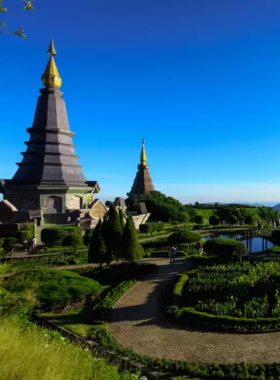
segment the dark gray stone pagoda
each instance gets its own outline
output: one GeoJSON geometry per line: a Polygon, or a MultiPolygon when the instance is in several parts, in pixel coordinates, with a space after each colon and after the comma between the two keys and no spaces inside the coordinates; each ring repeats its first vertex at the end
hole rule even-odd
{"type": "Polygon", "coordinates": [[[127,194],[130,196],[135,195],[139,195],[147,193],[153,191],[154,189],[153,183],[149,173],[149,167],[147,163],[147,158],[145,150],[144,142],[144,138],[142,141],[142,145],[140,159],[140,164],[138,165],[138,169],[131,191],[127,194]]]}
{"type": "Polygon", "coordinates": [[[62,83],[54,59],[56,53],[52,40],[48,51],[50,58],[42,78],[43,83],[46,88],[41,89],[37,104],[33,125],[26,130],[30,135],[29,141],[25,142],[27,148],[23,155],[22,162],[17,164],[19,167],[12,180],[0,180],[0,190],[6,199],[10,202],[19,210],[42,210],[45,218],[50,214],[61,214],[54,219],[57,223],[65,221],[66,210],[76,210],[89,207],[93,200],[93,194],[100,191],[97,181],[87,181],[78,162],[78,157],[75,153],[75,147],[71,139],[76,135],[70,131],[65,103],[63,99],[63,94],[59,89],[62,83]]]}

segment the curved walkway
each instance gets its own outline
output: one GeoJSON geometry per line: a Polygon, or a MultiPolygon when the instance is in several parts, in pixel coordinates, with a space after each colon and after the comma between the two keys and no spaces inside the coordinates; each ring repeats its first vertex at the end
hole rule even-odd
{"type": "Polygon", "coordinates": [[[265,363],[280,362],[280,333],[246,334],[239,334],[200,332],[178,326],[164,319],[158,308],[158,298],[162,291],[177,273],[188,269],[188,261],[178,259],[175,265],[170,266],[167,259],[153,261],[160,266],[158,272],[134,287],[116,304],[112,312],[109,327],[110,333],[125,347],[133,349],[140,354],[152,357],[178,360],[195,361],[205,363],[232,363],[244,361],[250,363],[265,363]]]}

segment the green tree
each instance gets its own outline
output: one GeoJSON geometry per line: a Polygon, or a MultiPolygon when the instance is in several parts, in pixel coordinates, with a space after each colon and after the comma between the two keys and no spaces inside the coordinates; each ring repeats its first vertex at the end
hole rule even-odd
{"type": "Polygon", "coordinates": [[[122,232],[124,229],[125,224],[124,221],[124,215],[122,209],[119,209],[119,216],[121,228],[122,232]]]}
{"type": "Polygon", "coordinates": [[[201,215],[196,215],[195,218],[195,223],[200,224],[204,224],[204,217],[201,215]]]}
{"type": "Polygon", "coordinates": [[[218,215],[212,215],[211,217],[210,215],[209,221],[210,225],[211,225],[215,226],[219,224],[220,219],[219,219],[218,215]]]}
{"type": "Polygon", "coordinates": [[[106,262],[109,266],[110,262],[107,262],[106,251],[106,246],[104,241],[102,223],[100,218],[98,222],[98,223],[94,230],[92,234],[88,252],[88,262],[91,263],[99,264],[101,266],[106,262]]]}
{"type": "MultiPolygon", "coordinates": [[[[22,28],[21,27],[17,29],[19,30],[13,31],[8,31],[9,34],[13,34],[23,38],[25,39],[26,37],[24,32],[22,28]]],[[[24,10],[33,10],[32,1],[34,0],[29,1],[25,0],[23,0],[24,4],[24,10]]],[[[8,8],[3,6],[5,5],[3,4],[5,0],[0,0],[0,13],[6,13],[8,10],[8,8]]],[[[3,29],[6,25],[6,24],[1,17],[0,20],[0,36],[2,33],[3,29]]]]}
{"type": "Polygon", "coordinates": [[[123,255],[125,260],[130,262],[134,262],[140,258],[140,250],[137,233],[132,219],[131,216],[129,216],[125,225],[123,235],[123,255]]]}
{"type": "Polygon", "coordinates": [[[256,221],[254,216],[252,215],[247,215],[245,218],[245,224],[249,224],[250,225],[255,224],[255,220],[256,221]]]}
{"type": "Polygon", "coordinates": [[[112,261],[115,260],[119,260],[122,256],[122,230],[119,215],[114,204],[112,203],[109,210],[108,215],[108,219],[106,218],[104,229],[104,234],[105,242],[107,249],[108,260],[112,261]]]}
{"type": "Polygon", "coordinates": [[[228,219],[228,223],[232,225],[236,224],[238,220],[238,218],[236,216],[232,215],[230,215],[228,219]]]}

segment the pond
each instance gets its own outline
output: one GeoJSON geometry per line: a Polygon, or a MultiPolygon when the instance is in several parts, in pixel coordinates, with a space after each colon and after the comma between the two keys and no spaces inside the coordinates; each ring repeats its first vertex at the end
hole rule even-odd
{"type": "MultiPolygon", "coordinates": [[[[262,250],[262,238],[260,237],[252,237],[252,251],[251,253],[261,252],[262,250]]],[[[243,234],[229,234],[227,235],[219,235],[207,236],[203,237],[203,239],[208,240],[215,238],[224,238],[235,239],[246,236],[243,234]]],[[[267,248],[270,248],[274,246],[274,244],[268,241],[267,244],[267,248]]],[[[246,245],[246,240],[241,241],[246,245]]]]}

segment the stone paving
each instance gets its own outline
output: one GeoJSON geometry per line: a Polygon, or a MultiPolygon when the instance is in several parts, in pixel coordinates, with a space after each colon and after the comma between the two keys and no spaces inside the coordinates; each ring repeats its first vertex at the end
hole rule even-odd
{"type": "Polygon", "coordinates": [[[177,360],[195,361],[205,363],[232,363],[244,361],[250,363],[263,363],[280,362],[280,333],[240,334],[200,332],[181,327],[166,320],[161,314],[158,307],[158,298],[162,291],[177,273],[188,269],[188,261],[184,259],[177,259],[176,264],[170,267],[168,259],[154,261],[159,267],[159,272],[133,287],[116,305],[112,312],[109,327],[110,332],[124,347],[128,347],[143,355],[158,358],[163,358],[177,360]]]}

